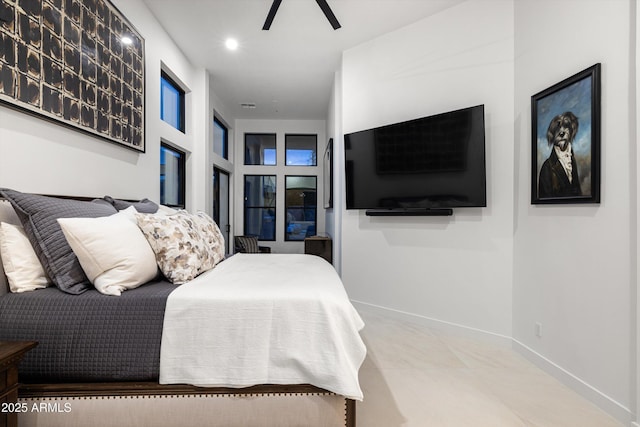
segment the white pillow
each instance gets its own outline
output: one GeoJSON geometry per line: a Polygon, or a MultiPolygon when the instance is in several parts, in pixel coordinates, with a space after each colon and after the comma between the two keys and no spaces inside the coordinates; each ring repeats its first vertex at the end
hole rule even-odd
{"type": "Polygon", "coordinates": [[[131,207],[109,217],[89,218],[60,218],[58,221],[67,240],[77,257],[87,277],[100,293],[110,295],[121,295],[122,291],[135,288],[153,279],[157,274],[158,269],[153,251],[141,231],[135,223],[135,208],[131,207]]]}
{"type": "Polygon", "coordinates": [[[156,214],[159,215],[172,215],[177,213],[179,211],[175,209],[164,205],[159,205],[156,214]]]}
{"type": "Polygon", "coordinates": [[[50,285],[43,268],[37,256],[22,227],[2,222],[0,225],[0,254],[11,292],[18,293],[44,288],[50,285]]]}

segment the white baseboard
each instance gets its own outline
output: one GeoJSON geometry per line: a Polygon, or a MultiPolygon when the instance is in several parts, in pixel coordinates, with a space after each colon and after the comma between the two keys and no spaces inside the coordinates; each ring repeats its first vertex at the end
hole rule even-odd
{"type": "Polygon", "coordinates": [[[577,393],[597,406],[610,415],[626,425],[633,427],[640,427],[639,422],[632,422],[633,415],[631,410],[551,361],[527,346],[511,337],[436,319],[358,301],[351,301],[359,312],[369,312],[382,315],[403,321],[407,321],[437,330],[460,336],[489,341],[498,345],[511,347],[541,369],[577,393]]]}
{"type": "Polygon", "coordinates": [[[624,424],[633,426],[632,421],[633,416],[631,410],[615,400],[571,373],[517,340],[512,339],[514,350],[525,357],[535,365],[574,391],[600,408],[604,411],[624,424]]]}
{"type": "Polygon", "coordinates": [[[446,332],[450,334],[489,341],[497,345],[506,346],[511,347],[512,338],[508,336],[490,332],[475,328],[423,316],[411,313],[384,307],[368,303],[352,300],[354,307],[360,312],[370,312],[375,314],[379,314],[402,321],[406,321],[440,331],[446,332]]]}

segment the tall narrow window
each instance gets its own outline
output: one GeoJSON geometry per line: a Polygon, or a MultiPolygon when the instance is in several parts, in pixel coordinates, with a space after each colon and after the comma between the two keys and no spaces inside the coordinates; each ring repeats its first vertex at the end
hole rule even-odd
{"type": "Polygon", "coordinates": [[[245,175],[244,180],[244,234],[258,236],[260,240],[275,241],[276,202],[276,175],[245,175]]]}
{"type": "Polygon", "coordinates": [[[285,164],[288,166],[317,166],[317,135],[301,135],[289,134],[285,136],[285,164]]]}
{"type": "Polygon", "coordinates": [[[230,214],[230,177],[228,173],[214,166],[213,179],[213,218],[218,225],[225,239],[225,249],[227,254],[229,251],[229,243],[230,221],[229,212],[230,214]]]}
{"type": "Polygon", "coordinates": [[[185,208],[185,155],[184,153],[165,144],[161,144],[160,163],[160,203],[168,206],[181,208],[185,208]]]}
{"type": "Polygon", "coordinates": [[[214,143],[213,152],[228,160],[228,130],[226,126],[218,119],[214,117],[214,143]]]}
{"type": "Polygon", "coordinates": [[[185,131],[185,93],[165,72],[161,72],[161,97],[160,101],[161,109],[161,119],[174,127],[184,133],[185,131]]]}
{"type": "Polygon", "coordinates": [[[316,235],[317,209],[317,176],[286,176],[285,180],[286,194],[285,206],[286,216],[286,223],[285,240],[290,241],[295,241],[304,240],[305,237],[316,235]]]}
{"type": "Polygon", "coordinates": [[[276,134],[259,134],[249,133],[245,135],[245,165],[276,165],[276,134]]]}

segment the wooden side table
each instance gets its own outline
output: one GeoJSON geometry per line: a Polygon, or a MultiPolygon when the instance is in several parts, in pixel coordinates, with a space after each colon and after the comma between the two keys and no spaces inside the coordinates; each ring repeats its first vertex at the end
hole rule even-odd
{"type": "Polygon", "coordinates": [[[332,239],[328,236],[312,236],[304,239],[305,250],[305,254],[311,254],[319,256],[323,258],[330,263],[333,261],[332,256],[332,239]]]}
{"type": "Polygon", "coordinates": [[[0,341],[0,426],[16,427],[18,411],[13,404],[17,403],[18,397],[18,365],[26,353],[37,345],[37,342],[24,342],[0,341]]]}

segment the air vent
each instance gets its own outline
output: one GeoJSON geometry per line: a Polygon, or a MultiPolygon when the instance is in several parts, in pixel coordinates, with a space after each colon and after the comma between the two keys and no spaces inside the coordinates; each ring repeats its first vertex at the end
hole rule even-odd
{"type": "Polygon", "coordinates": [[[254,103],[241,103],[240,106],[245,109],[254,109],[256,108],[256,104],[254,103]]]}

